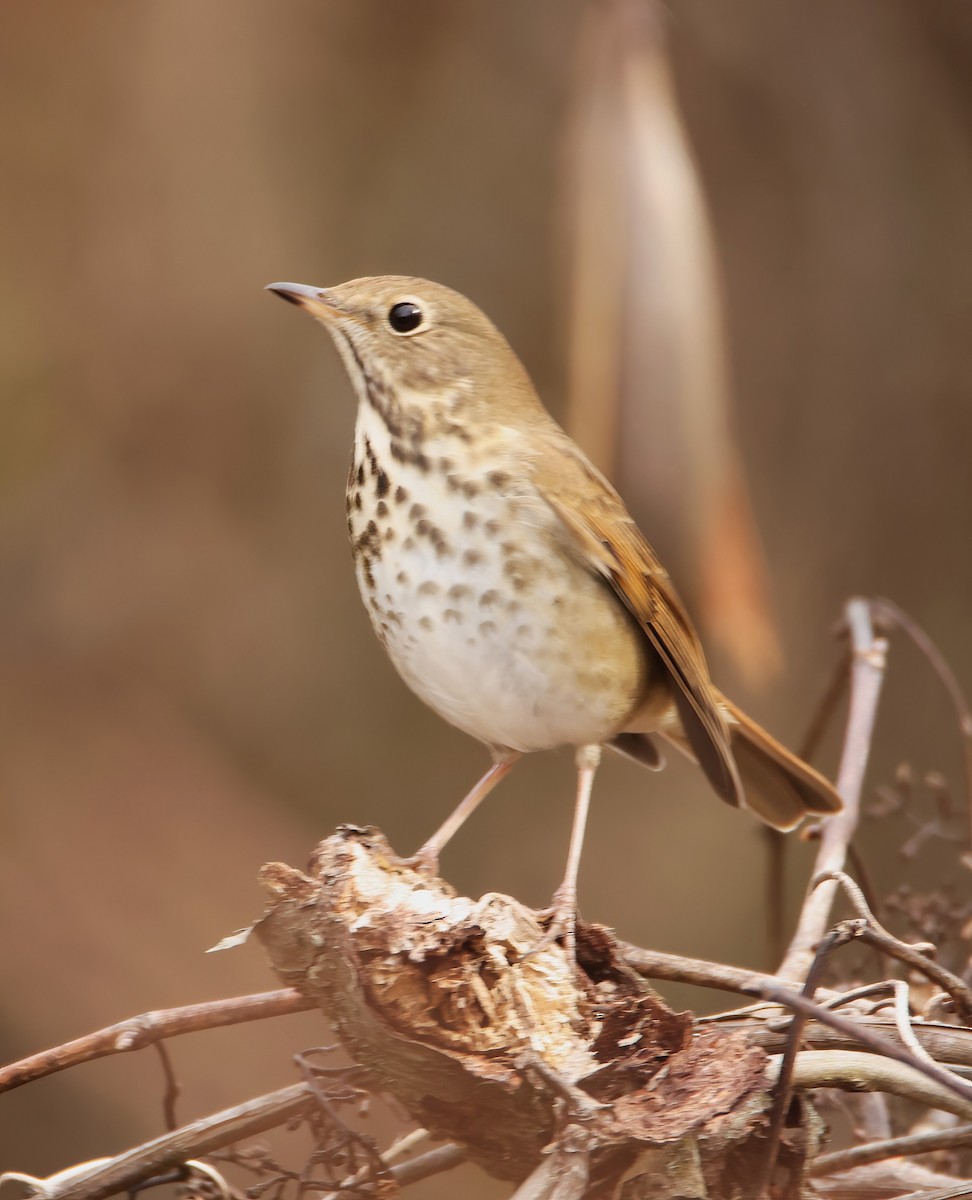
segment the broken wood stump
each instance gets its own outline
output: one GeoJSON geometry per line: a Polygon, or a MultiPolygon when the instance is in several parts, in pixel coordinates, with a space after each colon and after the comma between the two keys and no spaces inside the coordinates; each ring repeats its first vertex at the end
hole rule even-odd
{"type": "MultiPolygon", "coordinates": [[[[739,1033],[696,1027],[691,1014],[674,1012],[624,961],[609,929],[579,922],[576,967],[558,943],[539,947],[544,930],[534,911],[499,893],[472,900],[396,856],[377,829],[344,826],[318,846],[306,873],[273,863],[260,873],[270,906],[254,929],[280,979],[316,1002],[350,1054],[368,1073],[376,1091],[393,1096],[432,1136],[458,1143],[470,1159],[494,1176],[515,1182],[531,1197],[717,1200],[751,1196],[765,1158],[769,1101],[765,1054],[739,1033]]],[[[805,1157],[819,1135],[798,1103],[782,1145],[776,1175],[790,1195],[799,1195],[805,1157]]]]}

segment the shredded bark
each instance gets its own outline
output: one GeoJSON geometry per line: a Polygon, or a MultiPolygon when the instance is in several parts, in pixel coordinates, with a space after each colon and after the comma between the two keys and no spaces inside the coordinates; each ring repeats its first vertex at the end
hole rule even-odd
{"type": "MultiPolygon", "coordinates": [[[[261,873],[271,904],[255,930],[279,976],[321,1008],[356,1061],[370,1073],[378,1089],[392,1096],[435,1137],[455,1141],[489,1173],[516,1182],[537,1179],[529,1194],[543,1195],[547,1176],[576,1179],[577,1197],[640,1196],[644,1179],[652,1180],[652,1195],[693,1196],[715,1200],[745,1193],[730,1163],[758,1160],[759,1155],[735,1153],[765,1131],[766,1055],[737,1032],[694,1029],[691,1014],[675,1012],[623,962],[610,931],[579,923],[577,968],[558,944],[542,946],[543,928],[534,912],[501,894],[469,899],[395,856],[380,832],[346,826],[320,845],[306,873],[273,863],[261,873]],[[662,1177],[681,1191],[658,1191],[662,1177]]],[[[803,1147],[796,1144],[781,1157],[781,1171],[802,1171],[803,1147]]]]}

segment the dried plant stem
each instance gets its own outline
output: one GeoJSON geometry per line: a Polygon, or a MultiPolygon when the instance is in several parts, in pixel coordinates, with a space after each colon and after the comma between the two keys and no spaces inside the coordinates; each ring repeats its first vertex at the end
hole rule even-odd
{"type": "MultiPolygon", "coordinates": [[[[886,639],[874,637],[868,601],[856,598],[848,602],[846,616],[852,647],[851,691],[847,726],[837,785],[844,804],[844,810],[823,822],[815,874],[843,870],[849,845],[859,822],[860,801],[878,703],[883,682],[887,647],[886,639]]],[[[804,903],[794,936],[777,975],[787,979],[805,979],[813,960],[816,946],[826,931],[838,884],[830,880],[813,890],[804,903]]]]}
{"type": "MultiPolygon", "coordinates": [[[[619,942],[619,953],[627,965],[646,978],[685,983],[704,988],[720,990],[737,994],[750,995],[753,973],[748,969],[640,948],[629,943],[619,942]]],[[[780,977],[777,982],[794,982],[780,977]]]]}
{"type": "Polygon", "coordinates": [[[0,1093],[73,1066],[112,1054],[144,1048],[166,1038],[186,1033],[263,1019],[308,1010],[314,1006],[293,989],[288,988],[164,1010],[150,1011],[23,1059],[0,1068],[0,1093]]]}
{"type": "MultiPolygon", "coordinates": [[[[415,1146],[428,1139],[428,1131],[423,1128],[419,1128],[411,1131],[395,1141],[391,1146],[380,1153],[383,1164],[391,1164],[398,1158],[410,1152],[415,1146]]],[[[367,1163],[353,1175],[346,1178],[337,1190],[329,1192],[321,1197],[321,1200],[338,1200],[356,1185],[367,1179],[372,1169],[372,1165],[367,1163]]]]}
{"type": "Polygon", "coordinates": [[[840,1173],[816,1178],[814,1182],[814,1193],[835,1200],[873,1200],[877,1197],[892,1197],[896,1200],[943,1200],[943,1196],[962,1195],[951,1190],[960,1184],[967,1189],[970,1184],[932,1171],[913,1163],[901,1159],[862,1166],[840,1173]],[[903,1188],[912,1188],[906,1195],[901,1194],[903,1188]]]}
{"type": "Polygon", "coordinates": [[[188,1159],[198,1157],[311,1112],[318,1102],[312,1091],[306,1084],[297,1084],[259,1097],[200,1119],[121,1154],[84,1176],[72,1179],[47,1193],[46,1200],[101,1200],[115,1193],[129,1190],[142,1181],[181,1165],[188,1159]]]}
{"type": "Polygon", "coordinates": [[[855,1038],[858,1042],[874,1052],[873,1056],[881,1056],[908,1067],[931,1080],[959,1098],[966,1107],[962,1111],[972,1113],[972,1085],[942,1066],[917,1056],[901,1044],[873,1031],[859,1022],[825,1008],[801,994],[778,986],[774,980],[754,975],[751,993],[777,1002],[801,1014],[811,1016],[819,1022],[855,1038]]]}
{"type": "MultiPolygon", "coordinates": [[[[912,1032],[925,1049],[939,1062],[947,1062],[972,1068],[972,1031],[958,1027],[912,1021],[912,1032]]],[[[807,1047],[818,1049],[860,1048],[866,1044],[856,1033],[825,1027],[814,1020],[805,1029],[804,1043],[807,1047]]],[[[726,1028],[745,1029],[753,1043],[773,1052],[784,1049],[787,1031],[769,1025],[753,1028],[753,1021],[733,1018],[725,1023],[726,1028]]],[[[854,1031],[868,1030],[892,1041],[901,1042],[895,1019],[881,1016],[865,1016],[852,1019],[850,1024],[854,1031]]]]}
{"type": "Polygon", "coordinates": [[[888,1058],[883,1050],[877,1054],[859,1051],[804,1051],[797,1055],[793,1075],[794,1088],[805,1090],[824,1087],[845,1088],[852,1091],[875,1091],[900,1096],[926,1106],[955,1114],[967,1121],[972,1119],[972,1088],[968,1099],[960,1099],[950,1084],[942,1087],[932,1074],[922,1075],[913,1061],[905,1062],[888,1058]]]}
{"type": "Polygon", "coordinates": [[[948,1187],[932,1191],[923,1190],[919,1192],[912,1192],[902,1196],[898,1196],[895,1200],[961,1200],[972,1196],[972,1181],[965,1180],[948,1187]]]}
{"type": "Polygon", "coordinates": [[[939,964],[915,947],[910,946],[883,930],[864,923],[857,932],[858,939],[878,948],[888,955],[906,964],[941,986],[951,998],[959,1015],[966,1024],[972,1026],[972,992],[962,979],[939,964]]]}
{"type": "MultiPolygon", "coordinates": [[[[772,1106],[769,1117],[767,1133],[767,1147],[756,1195],[762,1197],[768,1196],[779,1153],[781,1136],[792,1093],[795,1062],[809,1014],[805,1011],[796,1010],[790,1025],[777,1079],[774,1085],[772,1106]]],[[[801,994],[812,1001],[830,952],[838,943],[836,934],[830,933],[818,946],[801,994]]]]}
{"type": "Polygon", "coordinates": [[[872,1142],[820,1156],[809,1166],[808,1173],[812,1176],[820,1176],[895,1157],[924,1154],[946,1149],[968,1147],[972,1142],[972,1124],[967,1124],[947,1130],[928,1132],[872,1142]]]}
{"type": "MultiPolygon", "coordinates": [[[[389,1168],[386,1176],[401,1188],[459,1166],[466,1158],[465,1151],[455,1143],[446,1143],[408,1161],[389,1168]]],[[[354,1200],[363,1196],[359,1178],[340,1190],[327,1195],[323,1200],[354,1200]]],[[[376,1195],[382,1194],[376,1191],[376,1195]]]]}

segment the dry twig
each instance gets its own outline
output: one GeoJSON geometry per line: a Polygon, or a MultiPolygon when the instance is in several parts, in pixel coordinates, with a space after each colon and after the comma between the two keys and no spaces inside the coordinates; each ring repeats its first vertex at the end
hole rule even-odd
{"type": "MultiPolygon", "coordinates": [[[[850,601],[845,609],[852,650],[852,674],[849,713],[837,784],[837,789],[844,803],[844,810],[823,822],[815,875],[843,870],[849,845],[859,822],[861,793],[870,750],[877,708],[884,677],[887,643],[873,634],[869,601],[858,598],[850,601]]],[[[813,890],[804,903],[796,931],[777,974],[784,979],[805,979],[813,960],[816,946],[827,930],[837,885],[831,882],[813,890]]]]}
{"type": "MultiPolygon", "coordinates": [[[[838,784],[846,811],[822,824],[816,874],[780,972],[775,976],[617,943],[607,929],[583,927],[581,963],[593,972],[582,984],[551,962],[541,967],[548,978],[529,981],[542,964],[520,953],[536,932],[505,914],[490,941],[499,896],[476,906],[428,878],[412,881],[374,831],[345,830],[318,849],[319,878],[278,866],[264,870],[274,920],[257,928],[285,982],[300,981],[310,998],[290,989],[166,1011],[148,1013],[0,1069],[0,1091],[107,1054],[153,1045],[177,1034],[323,1006],[360,1064],[358,1077],[315,1066],[301,1056],[306,1081],[192,1123],[118,1156],[59,1173],[44,1190],[49,1200],[100,1200],[267,1129],[303,1118],[315,1134],[316,1150],[299,1174],[262,1155],[258,1189],[281,1200],[284,1187],[329,1189],[325,1200],[346,1200],[409,1184],[471,1158],[489,1167],[489,1146],[466,1141],[465,1121],[449,1124],[428,1097],[441,1081],[451,1099],[467,1093],[454,1068],[472,1069],[468,1112],[484,1112],[482,1096],[491,1091],[490,1123],[513,1120],[526,1166],[518,1179],[517,1200],[579,1199],[598,1186],[596,1172],[618,1170],[613,1148],[668,1147],[694,1129],[696,1152],[730,1109],[716,1110],[675,1137],[660,1135],[692,1085],[690,1071],[669,1079],[677,1063],[707,1063],[709,1092],[730,1046],[742,1073],[727,1076],[741,1139],[751,1138],[766,1114],[766,1086],[776,1080],[768,1133],[749,1143],[746,1195],[797,1194],[805,1177],[800,1155],[812,1154],[819,1135],[800,1125],[803,1150],[783,1128],[792,1092],[832,1087],[897,1096],[972,1120],[972,1085],[943,1063],[972,1067],[972,1029],[916,1019],[907,983],[893,979],[814,997],[827,953],[852,939],[866,942],[944,988],[958,1014],[972,1027],[972,988],[933,959],[933,945],[904,943],[882,926],[858,885],[843,872],[859,817],[861,790],[882,683],[886,643],[872,632],[869,603],[853,599],[845,610],[851,645],[851,696],[838,784]],[[428,1134],[419,1129],[384,1151],[337,1119],[335,1107],[363,1099],[367,1092],[388,1091],[409,1109],[414,1096],[428,1107],[416,1114],[436,1135],[457,1139],[407,1162],[392,1161],[428,1134]],[[687,1019],[650,1002],[632,973],[762,998],[762,1004],[680,1026],[687,1019]],[[321,950],[342,914],[333,905],[356,871],[389,871],[395,905],[368,913],[352,904],[353,923],[338,933],[338,954],[321,950]],[[391,1041],[375,1024],[387,1019],[380,1006],[351,1011],[374,988],[344,989],[352,961],[375,986],[395,979],[391,1041]],[[564,1062],[553,1066],[531,1044],[553,980],[565,992],[552,1007],[564,1062]],[[857,915],[826,932],[836,889],[845,890],[857,915]],[[416,1085],[391,1085],[389,1048],[406,1072],[417,1067],[416,1085]],[[433,1026],[400,1044],[405,1012],[433,1026]],[[481,1006],[495,1045],[483,1055],[476,1013],[481,1006]],[[507,1045],[496,1019],[513,997],[506,1019],[516,1036],[507,1045]],[[502,1083],[510,1048],[509,1073],[523,1081],[519,1096],[502,1083]],[[757,1046],[784,1054],[766,1067],[757,1046]],[[664,1027],[654,1060],[643,1057],[664,1027]],[[418,929],[410,923],[409,906],[416,896],[418,929]],[[365,930],[362,959],[354,939],[365,930]],[[313,1175],[323,1164],[329,1183],[313,1175]]],[[[971,1123],[958,1129],[881,1140],[817,1158],[810,1170],[825,1195],[854,1195],[869,1171],[891,1179],[888,1157],[965,1146],[972,1141],[971,1123]]],[[[900,1187],[923,1186],[922,1200],[971,1194],[970,1185],[901,1164],[900,1187]]],[[[959,712],[964,736],[972,730],[958,686],[927,649],[959,712]]],[[[691,1195],[733,1195],[731,1181],[713,1192],[695,1167],[691,1195]]],[[[832,684],[813,734],[816,739],[840,692],[832,684]]],[[[175,1080],[167,1071],[166,1120],[174,1122],[175,1080]]],[[[669,1147],[657,1163],[662,1171],[676,1169],[669,1147]]],[[[896,609],[878,606],[877,613],[903,623],[896,609]]],[[[245,1166],[246,1150],[230,1154],[245,1166]]]]}
{"type": "Polygon", "coordinates": [[[144,1048],[163,1039],[187,1033],[257,1020],[308,1010],[312,1006],[295,989],[285,988],[267,992],[163,1010],[150,1011],[33,1055],[0,1068],[0,1093],[73,1066],[113,1054],[144,1048]]]}
{"type": "Polygon", "coordinates": [[[296,1084],[245,1102],[193,1122],[117,1156],[88,1174],[74,1178],[48,1193],[48,1200],[98,1200],[128,1190],[147,1179],[184,1164],[187,1159],[196,1158],[314,1111],[318,1102],[311,1089],[305,1084],[296,1084]]]}
{"type": "Polygon", "coordinates": [[[819,1156],[810,1166],[808,1173],[812,1176],[822,1176],[890,1158],[924,1154],[946,1149],[963,1148],[972,1145],[972,1124],[966,1124],[946,1130],[938,1130],[872,1142],[819,1156]]]}

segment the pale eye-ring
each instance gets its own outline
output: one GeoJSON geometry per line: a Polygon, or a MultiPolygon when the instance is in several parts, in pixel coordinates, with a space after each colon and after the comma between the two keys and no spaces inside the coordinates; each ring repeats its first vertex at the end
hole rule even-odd
{"type": "Polygon", "coordinates": [[[424,320],[422,309],[414,301],[404,300],[394,303],[387,314],[388,324],[395,333],[402,335],[406,335],[416,332],[422,327],[424,320]]]}

